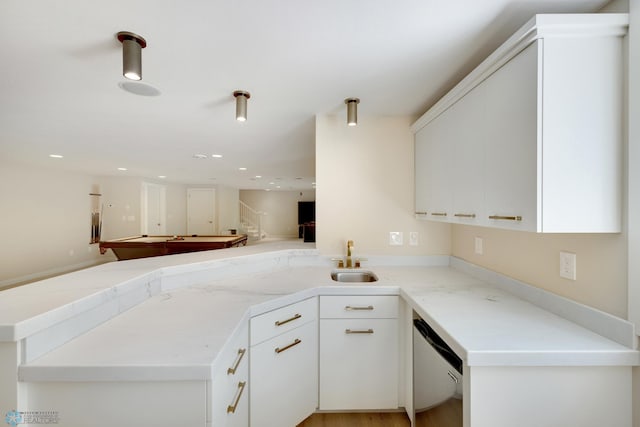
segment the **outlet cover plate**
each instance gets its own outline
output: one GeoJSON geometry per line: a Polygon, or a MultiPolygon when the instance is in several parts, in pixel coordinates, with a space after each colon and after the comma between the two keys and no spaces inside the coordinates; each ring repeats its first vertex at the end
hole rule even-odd
{"type": "Polygon", "coordinates": [[[409,233],[409,245],[412,246],[418,246],[419,244],[419,232],[415,231],[413,231],[409,233]]]}
{"type": "Polygon", "coordinates": [[[389,244],[393,246],[402,246],[403,244],[403,232],[390,232],[389,235],[389,244]]]}
{"type": "Polygon", "coordinates": [[[576,280],[577,275],[576,268],[576,264],[577,258],[576,254],[567,252],[560,251],[560,277],[562,277],[571,280],[576,280]]]}

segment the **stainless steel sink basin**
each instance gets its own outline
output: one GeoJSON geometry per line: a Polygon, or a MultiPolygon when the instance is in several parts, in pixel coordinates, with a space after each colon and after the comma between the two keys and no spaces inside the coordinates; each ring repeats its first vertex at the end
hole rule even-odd
{"type": "Polygon", "coordinates": [[[332,280],[340,282],[376,282],[378,279],[376,275],[372,272],[367,270],[345,271],[336,270],[331,273],[332,280]]]}

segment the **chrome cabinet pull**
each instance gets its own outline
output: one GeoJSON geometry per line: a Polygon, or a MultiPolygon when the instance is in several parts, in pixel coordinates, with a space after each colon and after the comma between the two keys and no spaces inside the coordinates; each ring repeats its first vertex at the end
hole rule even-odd
{"type": "Polygon", "coordinates": [[[370,328],[369,329],[359,330],[346,329],[345,332],[347,334],[373,334],[374,332],[374,330],[370,328]]]}
{"type": "Polygon", "coordinates": [[[434,216],[445,216],[446,218],[447,214],[446,212],[432,212],[431,215],[434,216]]]}
{"type": "Polygon", "coordinates": [[[458,213],[453,215],[456,217],[461,218],[474,218],[477,216],[474,214],[466,214],[458,213]]]}
{"type": "Polygon", "coordinates": [[[239,349],[237,353],[238,354],[234,364],[232,367],[228,368],[227,373],[228,375],[235,374],[236,371],[239,366],[241,361],[246,353],[246,349],[239,349]]]}
{"type": "Polygon", "coordinates": [[[348,311],[368,310],[374,310],[374,307],[371,305],[367,306],[345,306],[345,310],[348,311]]]}
{"type": "Polygon", "coordinates": [[[246,385],[246,382],[239,382],[238,385],[238,391],[234,400],[233,404],[228,406],[227,409],[227,413],[235,413],[235,411],[238,405],[246,385]]]}
{"type": "Polygon", "coordinates": [[[507,216],[493,215],[488,217],[490,218],[488,219],[496,220],[500,220],[517,221],[521,221],[523,217],[519,216],[507,216]]]}
{"type": "Polygon", "coordinates": [[[296,340],[292,343],[281,348],[279,347],[275,349],[275,352],[279,354],[280,353],[285,351],[301,343],[301,340],[299,339],[294,339],[296,340]]]}
{"type": "Polygon", "coordinates": [[[425,215],[429,214],[425,211],[415,211],[417,212],[413,212],[417,215],[425,215]]]}
{"type": "Polygon", "coordinates": [[[295,314],[294,316],[288,319],[281,321],[277,321],[275,322],[275,326],[280,326],[292,321],[296,320],[302,317],[302,315],[300,314],[295,314]]]}
{"type": "Polygon", "coordinates": [[[459,379],[450,371],[447,372],[449,376],[456,384],[459,383],[459,379]]]}

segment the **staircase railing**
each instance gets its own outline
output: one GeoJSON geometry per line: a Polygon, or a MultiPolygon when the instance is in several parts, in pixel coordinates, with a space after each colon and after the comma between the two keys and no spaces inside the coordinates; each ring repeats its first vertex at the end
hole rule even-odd
{"type": "Polygon", "coordinates": [[[257,230],[257,240],[261,240],[263,236],[262,221],[263,214],[260,212],[255,210],[242,201],[239,201],[240,216],[240,220],[241,224],[245,227],[251,227],[257,230]]]}

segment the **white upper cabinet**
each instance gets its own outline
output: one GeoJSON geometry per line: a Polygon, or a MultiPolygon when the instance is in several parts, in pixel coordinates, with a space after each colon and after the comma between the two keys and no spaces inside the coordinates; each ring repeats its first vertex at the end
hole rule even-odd
{"type": "Polygon", "coordinates": [[[620,232],[622,196],[623,40],[629,22],[626,14],[565,14],[561,15],[537,15],[488,58],[414,124],[416,163],[416,215],[421,218],[528,231],[556,233],[579,232],[620,232]]]}

